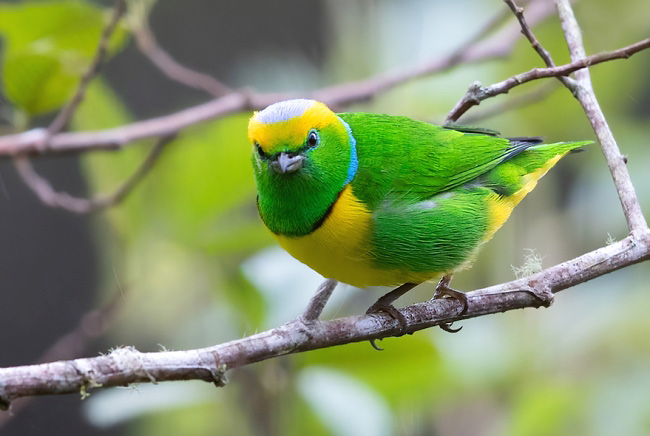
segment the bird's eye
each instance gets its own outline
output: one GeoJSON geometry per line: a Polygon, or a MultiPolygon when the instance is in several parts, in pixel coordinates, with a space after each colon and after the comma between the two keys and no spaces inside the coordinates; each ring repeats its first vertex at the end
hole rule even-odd
{"type": "Polygon", "coordinates": [[[306,143],[308,147],[312,148],[317,146],[319,143],[319,138],[318,133],[314,130],[313,130],[309,132],[306,143]]]}
{"type": "Polygon", "coordinates": [[[266,157],[266,155],[263,150],[259,143],[255,142],[254,145],[260,158],[265,159],[266,157]]]}

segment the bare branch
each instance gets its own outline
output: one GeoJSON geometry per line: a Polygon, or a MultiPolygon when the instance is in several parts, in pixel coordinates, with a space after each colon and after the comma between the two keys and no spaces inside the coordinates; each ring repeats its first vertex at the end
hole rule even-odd
{"type": "Polygon", "coordinates": [[[153,64],[169,78],[187,86],[204,91],[215,98],[220,97],[233,91],[215,78],[207,74],[195,71],[178,63],[175,59],[160,47],[146,20],[137,26],[133,31],[138,47],[142,53],[146,55],[153,64]]]}
{"type": "MultiPolygon", "coordinates": [[[[305,324],[299,319],[274,329],[241,339],[202,349],[169,352],[141,353],[132,348],[121,348],[105,356],[44,364],[0,369],[0,405],[6,409],[14,399],[26,396],[72,393],[92,388],[127,385],[131,383],[197,379],[212,382],[221,387],[225,381],[225,372],[231,369],[283,355],[373,339],[379,339],[399,334],[403,331],[397,321],[385,314],[373,314],[305,324]]],[[[548,306],[557,292],[633,264],[650,259],[650,229],[528,277],[467,293],[469,310],[459,317],[455,300],[438,299],[413,305],[400,310],[406,319],[408,333],[444,323],[522,308],[548,306]]]]}
{"type": "Polygon", "coordinates": [[[446,125],[456,121],[468,110],[472,107],[478,105],[482,101],[486,99],[497,95],[506,93],[513,88],[520,85],[531,81],[549,77],[567,76],[573,72],[583,69],[590,66],[616,59],[626,59],[630,57],[634,54],[650,47],[650,38],[649,38],[616,50],[600,53],[583,58],[561,66],[542,68],[534,68],[526,72],[515,75],[503,81],[494,84],[484,88],[479,82],[474,82],[469,88],[465,95],[450,112],[445,121],[446,125]]]}
{"type": "Polygon", "coordinates": [[[547,67],[551,67],[555,66],[554,62],[549,52],[545,49],[542,46],[534,35],[531,29],[527,23],[523,14],[524,9],[516,5],[515,0],[504,0],[505,2],[515,15],[520,24],[524,36],[528,39],[532,46],[544,61],[547,67]]]}
{"type": "MultiPolygon", "coordinates": [[[[337,85],[319,90],[312,93],[311,97],[334,107],[339,107],[362,101],[368,100],[401,84],[437,73],[446,71],[460,64],[468,64],[507,56],[513,48],[519,34],[517,26],[509,26],[487,40],[483,38],[497,26],[503,18],[502,11],[492,19],[471,38],[452,53],[442,58],[433,60],[416,68],[382,74],[369,79],[337,85]]],[[[530,4],[534,22],[539,22],[548,17],[551,12],[547,1],[538,1],[530,4]]]]}
{"type": "Polygon", "coordinates": [[[51,207],[59,207],[81,215],[117,205],[126,197],[154,166],[166,144],[172,139],[170,138],[160,138],[151,150],[142,163],[130,177],[117,189],[112,194],[89,199],[74,197],[67,193],[55,191],[48,181],[39,175],[33,167],[28,157],[24,156],[18,156],[14,158],[14,164],[20,176],[27,185],[39,198],[45,204],[51,207]]]}
{"type": "Polygon", "coordinates": [[[547,82],[534,90],[521,95],[510,98],[500,103],[487,108],[484,110],[474,111],[463,117],[463,124],[468,125],[475,125],[479,122],[492,117],[496,116],[534,104],[544,100],[550,96],[554,91],[558,89],[559,83],[555,82],[547,82]]]}
{"type": "MultiPolygon", "coordinates": [[[[585,69],[576,72],[577,87],[574,94],[580,103],[589,119],[605,156],[621,202],[630,233],[641,232],[647,230],[647,223],[644,217],[627,168],[625,159],[622,155],[595,95],[592,85],[589,70],[585,69]]],[[[556,0],[556,4],[573,63],[588,61],[582,41],[582,35],[569,0],[556,0]]],[[[636,44],[639,49],[650,47],[650,38],[636,44]]],[[[635,52],[624,51],[620,54],[624,57],[628,57],[635,52]]],[[[592,65],[596,62],[587,62],[587,65],[592,65]]]]}
{"type": "Polygon", "coordinates": [[[48,137],[46,129],[34,129],[17,134],[0,137],[0,154],[5,156],[32,155],[42,154],[48,152],[75,152],[91,150],[114,150],[119,149],[131,142],[139,139],[162,136],[172,136],[189,126],[228,115],[257,107],[257,105],[270,104],[276,100],[277,96],[270,95],[266,98],[260,97],[252,101],[243,92],[236,92],[200,105],[196,106],[168,115],[100,131],[74,132],[64,132],[53,136],[46,142],[48,137]]]}
{"type": "MultiPolygon", "coordinates": [[[[523,13],[524,11],[522,7],[517,6],[514,0],[504,0],[516,17],[521,27],[521,32],[528,40],[533,48],[539,55],[542,59],[547,67],[555,67],[556,65],[553,60],[551,54],[542,46],[533,33],[525,18],[523,13]]],[[[570,77],[562,76],[557,76],[558,80],[564,84],[567,88],[572,89],[575,85],[570,77]]]]}
{"type": "Polygon", "coordinates": [[[98,72],[108,52],[108,47],[110,38],[126,9],[126,0],[116,0],[112,16],[109,22],[104,29],[100,38],[97,50],[89,68],[84,74],[72,99],[59,113],[47,129],[48,135],[53,135],[61,131],[69,121],[79,105],[83,100],[85,96],[86,89],[92,79],[98,72]]]}
{"type": "MultiPolygon", "coordinates": [[[[50,138],[43,129],[35,129],[22,133],[0,137],[0,156],[12,156],[28,154],[42,154],[48,152],[57,152],[117,149],[137,139],[175,134],[189,126],[247,110],[259,110],[278,101],[305,96],[297,93],[255,93],[244,91],[237,91],[203,104],[185,109],[172,114],[106,130],[56,134],[50,138]]],[[[481,41],[476,37],[470,39],[472,44],[465,44],[459,49],[445,58],[435,60],[413,69],[378,75],[363,81],[349,83],[316,90],[306,96],[322,101],[334,108],[341,107],[357,102],[367,100],[400,84],[447,70],[463,62],[480,62],[508,55],[518,37],[518,27],[509,26],[486,42],[481,41]]],[[[531,3],[530,9],[531,21],[539,22],[548,17],[554,10],[545,0],[531,3]]],[[[479,31],[477,35],[483,35],[492,29],[491,22],[498,21],[493,19],[488,25],[479,31]]]]}

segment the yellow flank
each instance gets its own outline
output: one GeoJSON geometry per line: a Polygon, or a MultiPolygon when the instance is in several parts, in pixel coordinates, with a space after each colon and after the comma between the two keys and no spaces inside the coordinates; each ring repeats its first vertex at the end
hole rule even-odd
{"type": "Polygon", "coordinates": [[[549,160],[541,167],[537,170],[523,176],[523,186],[517,191],[509,197],[502,197],[496,194],[489,195],[486,200],[489,210],[490,222],[488,226],[488,230],[482,242],[484,243],[490,240],[498,229],[506,222],[514,208],[527,194],[533,190],[537,183],[537,181],[547,173],[566,153],[562,153],[549,160]]]}
{"type": "Polygon", "coordinates": [[[512,199],[512,197],[502,197],[495,193],[492,193],[486,197],[486,201],[488,209],[489,222],[487,231],[482,241],[484,243],[490,240],[498,229],[507,221],[516,204],[512,199]]]}
{"type": "Polygon", "coordinates": [[[314,102],[311,106],[304,111],[302,115],[293,117],[287,120],[269,124],[262,123],[257,118],[257,111],[253,116],[249,122],[248,135],[251,142],[258,143],[264,152],[268,154],[273,154],[283,150],[288,145],[302,144],[307,136],[308,132],[312,129],[320,129],[337,121],[337,116],[322,103],[318,102],[314,102]]]}
{"type": "Polygon", "coordinates": [[[371,213],[354,194],[349,184],[343,191],[328,217],[318,229],[308,235],[297,237],[275,235],[281,246],[293,256],[327,278],[333,278],[356,287],[375,286],[393,286],[408,282],[421,283],[441,274],[437,273],[416,273],[405,271],[379,269],[374,266],[369,255],[371,239],[371,213]]]}

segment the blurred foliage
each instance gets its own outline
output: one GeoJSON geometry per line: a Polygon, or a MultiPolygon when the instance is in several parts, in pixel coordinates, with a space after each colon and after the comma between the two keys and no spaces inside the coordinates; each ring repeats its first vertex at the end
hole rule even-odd
{"type": "MultiPolygon", "coordinates": [[[[198,381],[93,393],[86,403],[87,418],[100,427],[129,422],[129,434],[425,435],[641,435],[650,433],[650,327],[647,265],[638,265],[561,293],[552,309],[523,311],[465,321],[463,331],[452,336],[436,329],[382,342],[386,350],[379,354],[365,342],[276,359],[233,372],[231,383],[220,391],[198,381]]],[[[156,167],[124,203],[95,219],[95,235],[101,246],[102,270],[98,306],[120,288],[125,305],[109,335],[112,342],[132,344],[143,350],[196,348],[241,337],[295,317],[307,302],[320,277],[270,246],[274,243],[258,219],[246,131],[247,113],[185,129],[166,149],[156,167]]],[[[528,249],[534,249],[546,267],[606,244],[607,237],[623,238],[627,230],[606,165],[596,148],[566,159],[547,176],[482,253],[475,267],[454,279],[456,288],[470,289],[513,279],[511,265],[521,266],[528,249]]],[[[501,7],[502,2],[328,1],[329,53],[320,73],[305,58],[291,62],[293,75],[276,82],[326,84],[361,78],[377,72],[414,65],[452,50],[501,7]],[[295,67],[304,64],[304,76],[295,67]]],[[[93,54],[107,11],[81,1],[0,4],[0,33],[3,38],[2,82],[5,95],[17,110],[33,115],[57,109],[68,99],[93,54]]],[[[625,155],[645,211],[650,210],[650,153],[647,145],[650,93],[647,52],[629,59],[595,67],[591,72],[598,95],[625,155]]],[[[542,63],[522,38],[508,60],[464,67],[405,85],[353,109],[441,120],[474,79],[489,84],[542,63]]],[[[560,88],[545,101],[494,117],[483,124],[509,135],[544,135],[549,141],[590,139],[594,136],[581,109],[568,92],[560,88]]],[[[577,5],[588,53],[610,49],[647,37],[648,3],[639,0],[620,3],[596,0],[577,5]]],[[[118,152],[84,154],[83,165],[92,192],[110,192],[135,169],[151,145],[141,140],[118,152]]],[[[95,79],[73,121],[74,130],[113,128],[135,119],[107,81],[95,79]]],[[[362,292],[339,286],[324,316],[330,317],[361,313],[382,291],[362,292]]],[[[569,60],[558,20],[552,17],[534,30],[559,63],[569,60]]],[[[270,87],[265,69],[253,60],[245,76],[270,87]]],[[[431,286],[407,296],[404,303],[430,298],[431,286]]],[[[112,50],[119,50],[127,36],[123,28],[113,40],[112,50]]],[[[482,104],[476,111],[511,97],[499,96],[482,104]]],[[[538,85],[532,84],[513,90],[512,95],[524,93],[538,85]]]]}
{"type": "MultiPolygon", "coordinates": [[[[13,3],[0,5],[0,30],[4,43],[2,67],[2,83],[4,93],[17,109],[25,111],[27,115],[38,115],[57,109],[70,99],[81,76],[86,70],[97,49],[98,39],[111,12],[84,2],[75,1],[13,3]]],[[[111,51],[118,49],[123,42],[126,35],[124,28],[118,28],[111,40],[109,47],[111,51]]]]}

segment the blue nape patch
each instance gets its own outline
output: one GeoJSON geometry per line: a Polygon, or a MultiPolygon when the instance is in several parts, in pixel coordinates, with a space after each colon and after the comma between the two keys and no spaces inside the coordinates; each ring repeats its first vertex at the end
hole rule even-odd
{"type": "Polygon", "coordinates": [[[337,117],[339,120],[345,127],[348,133],[350,141],[350,163],[348,169],[348,174],[346,179],[344,183],[344,186],[353,180],[356,174],[358,167],[358,159],[356,147],[356,140],[353,135],[351,128],[348,123],[339,117],[337,117]]]}
{"type": "Polygon", "coordinates": [[[293,99],[276,103],[269,106],[258,113],[256,118],[260,123],[269,124],[286,121],[292,118],[301,116],[306,110],[314,104],[314,100],[304,99],[293,99]]]}

